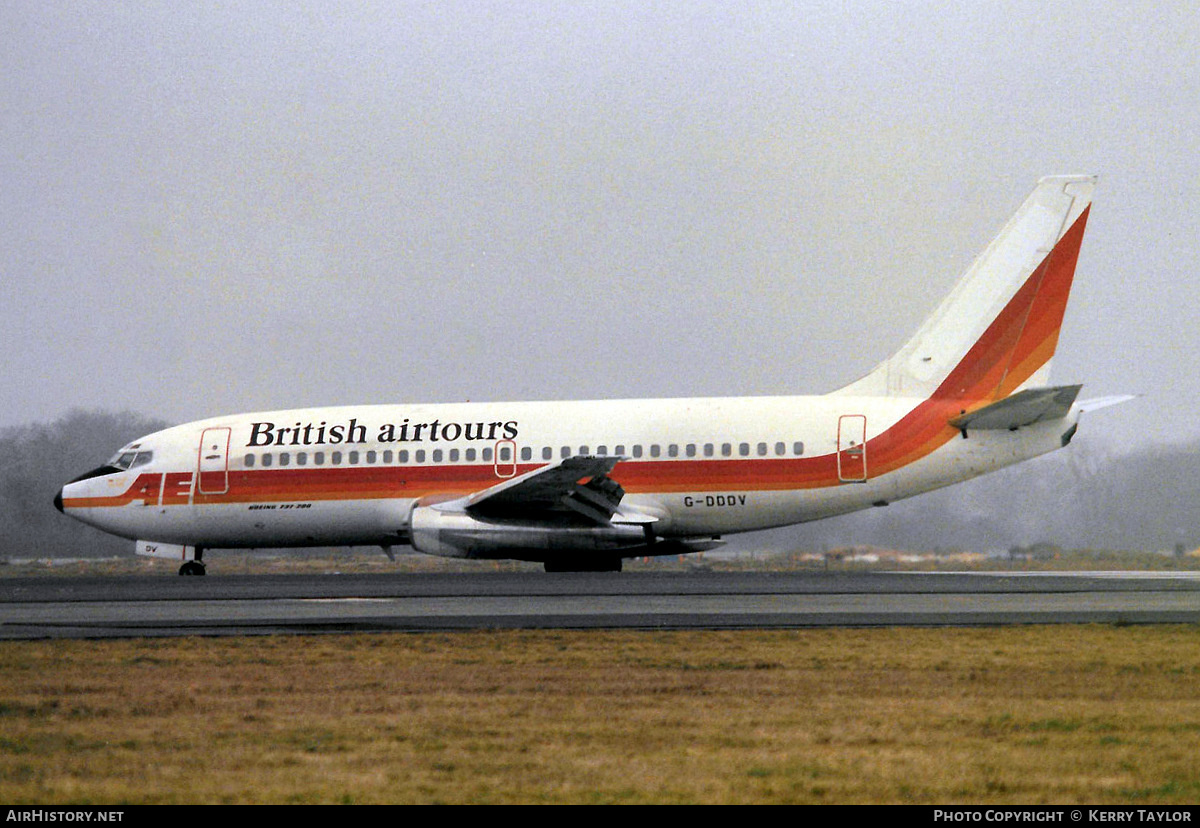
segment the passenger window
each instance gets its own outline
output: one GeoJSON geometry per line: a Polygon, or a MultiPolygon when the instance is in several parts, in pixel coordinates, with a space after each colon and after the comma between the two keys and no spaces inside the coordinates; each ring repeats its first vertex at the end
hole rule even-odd
{"type": "Polygon", "coordinates": [[[625,445],[617,445],[614,450],[614,454],[618,456],[623,456],[626,454],[625,445]]]}
{"type": "Polygon", "coordinates": [[[588,446],[584,445],[585,446],[580,446],[579,453],[581,455],[589,455],[590,453],[588,449],[588,446]]]}
{"type": "Polygon", "coordinates": [[[475,462],[477,455],[476,449],[472,448],[465,449],[465,458],[467,462],[475,462]]]}
{"type": "Polygon", "coordinates": [[[432,460],[434,463],[438,463],[442,462],[443,458],[443,451],[440,449],[435,449],[432,453],[432,460]]]}
{"type": "Polygon", "coordinates": [[[243,462],[245,468],[252,468],[254,465],[255,455],[251,454],[246,454],[244,458],[244,464],[243,462]]]}
{"type": "Polygon", "coordinates": [[[282,452],[279,457],[279,463],[280,467],[289,465],[290,461],[290,456],[288,452],[282,452]]]}
{"type": "Polygon", "coordinates": [[[416,463],[425,463],[426,454],[425,449],[415,451],[414,458],[416,463]]]}
{"type": "Polygon", "coordinates": [[[750,452],[750,445],[744,442],[739,444],[739,455],[743,457],[749,456],[750,452]]]}
{"type": "Polygon", "coordinates": [[[797,456],[803,455],[804,449],[803,442],[798,441],[793,444],[793,453],[797,456]]]}
{"type": "Polygon", "coordinates": [[[339,451],[335,451],[331,453],[331,465],[339,465],[342,460],[342,453],[339,451]]]}
{"type": "Polygon", "coordinates": [[[504,446],[499,449],[499,462],[510,462],[512,458],[511,447],[507,446],[504,446]]]}
{"type": "Polygon", "coordinates": [[[552,449],[549,447],[544,447],[542,453],[542,459],[548,461],[552,459],[553,453],[552,449]]]}
{"type": "Polygon", "coordinates": [[[721,447],[721,453],[723,457],[730,457],[732,454],[732,445],[729,443],[723,443],[721,447]]]}
{"type": "Polygon", "coordinates": [[[643,447],[639,444],[635,444],[633,447],[633,451],[632,453],[634,458],[638,458],[642,457],[643,451],[643,447]]]}
{"type": "Polygon", "coordinates": [[[386,450],[383,452],[382,461],[383,463],[388,465],[392,464],[394,455],[392,450],[386,450]]]}
{"type": "Polygon", "coordinates": [[[449,452],[449,461],[453,463],[459,462],[460,456],[460,451],[457,449],[450,449],[449,452]]]}
{"type": "Polygon", "coordinates": [[[355,450],[348,453],[348,462],[350,465],[354,465],[358,464],[359,460],[359,452],[355,450]]]}
{"type": "Polygon", "coordinates": [[[401,464],[407,464],[409,461],[409,454],[408,450],[400,450],[397,455],[398,462],[401,464]]]}
{"type": "Polygon", "coordinates": [[[522,461],[527,461],[531,459],[532,455],[532,449],[528,447],[523,447],[520,453],[522,461]]]}
{"type": "Polygon", "coordinates": [[[686,457],[694,457],[696,454],[696,444],[687,444],[685,449],[686,457]]]}
{"type": "Polygon", "coordinates": [[[323,465],[325,460],[324,452],[320,451],[314,453],[314,465],[323,465]]]}
{"type": "Polygon", "coordinates": [[[679,452],[679,448],[677,444],[668,444],[668,456],[673,458],[678,456],[679,452]]]}
{"type": "Polygon", "coordinates": [[[768,452],[768,448],[766,442],[761,442],[757,444],[757,454],[760,456],[766,456],[768,452]]]}
{"type": "Polygon", "coordinates": [[[650,447],[650,456],[656,458],[660,456],[661,452],[660,446],[657,444],[652,444],[650,447]]]}
{"type": "Polygon", "coordinates": [[[481,454],[483,462],[491,462],[493,455],[493,449],[489,447],[482,450],[481,454]]]}
{"type": "Polygon", "coordinates": [[[272,466],[272,455],[266,452],[262,457],[262,464],[263,468],[272,466]]]}
{"type": "Polygon", "coordinates": [[[714,445],[710,443],[704,445],[704,457],[712,457],[714,454],[714,445]]]}
{"type": "Polygon", "coordinates": [[[307,452],[298,452],[296,456],[296,462],[298,466],[303,466],[307,464],[307,452]]]}
{"type": "Polygon", "coordinates": [[[375,464],[377,459],[377,452],[372,450],[366,453],[366,462],[369,464],[375,464]]]}
{"type": "Polygon", "coordinates": [[[781,456],[786,455],[786,447],[784,442],[780,441],[775,444],[775,451],[776,455],[781,456]]]}

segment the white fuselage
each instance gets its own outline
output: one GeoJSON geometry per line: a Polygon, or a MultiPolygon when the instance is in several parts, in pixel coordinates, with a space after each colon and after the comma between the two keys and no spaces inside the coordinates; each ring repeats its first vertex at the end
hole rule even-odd
{"type": "Polygon", "coordinates": [[[626,490],[623,506],[656,519],[653,529],[657,538],[700,538],[762,529],[818,519],[896,500],[982,474],[1061,446],[1074,417],[1013,431],[982,431],[965,436],[947,424],[947,407],[928,400],[834,396],[799,397],[353,406],[256,413],[189,423],[144,437],[123,451],[151,454],[147,462],[67,484],[60,497],[71,515],[115,534],[143,540],[203,547],[260,547],[348,544],[393,544],[407,541],[411,510],[421,498],[461,497],[571,455],[622,456],[611,476],[626,490]]]}

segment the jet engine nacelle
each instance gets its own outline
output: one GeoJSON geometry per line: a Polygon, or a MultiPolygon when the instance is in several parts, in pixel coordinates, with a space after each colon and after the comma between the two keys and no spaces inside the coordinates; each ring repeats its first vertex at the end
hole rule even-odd
{"type": "Polygon", "coordinates": [[[642,524],[581,525],[580,521],[565,515],[561,523],[515,519],[495,519],[473,515],[450,504],[418,505],[412,511],[409,524],[413,549],[426,554],[462,558],[510,558],[528,560],[542,560],[559,552],[612,553],[650,545],[653,539],[642,524]]]}

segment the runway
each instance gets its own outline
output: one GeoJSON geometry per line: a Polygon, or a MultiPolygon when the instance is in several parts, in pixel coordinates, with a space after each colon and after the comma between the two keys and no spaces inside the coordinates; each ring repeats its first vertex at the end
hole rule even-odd
{"type": "Polygon", "coordinates": [[[638,573],[436,573],[357,575],[211,575],[200,579],[169,576],[0,578],[0,639],[137,637],[200,635],[242,635],[517,628],[756,629],[843,626],[997,625],[1056,623],[1200,623],[1200,573],[958,573],[726,572],[699,571],[638,573]]]}

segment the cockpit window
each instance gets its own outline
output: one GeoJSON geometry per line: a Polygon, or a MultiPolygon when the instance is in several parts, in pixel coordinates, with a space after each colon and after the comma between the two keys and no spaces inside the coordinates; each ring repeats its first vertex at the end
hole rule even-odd
{"type": "Polygon", "coordinates": [[[150,463],[153,458],[153,451],[126,451],[117,453],[106,465],[123,471],[150,463]]]}

